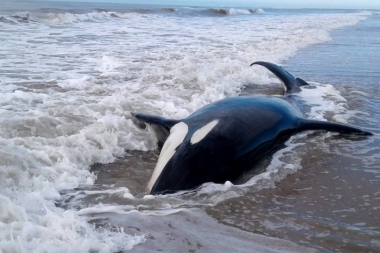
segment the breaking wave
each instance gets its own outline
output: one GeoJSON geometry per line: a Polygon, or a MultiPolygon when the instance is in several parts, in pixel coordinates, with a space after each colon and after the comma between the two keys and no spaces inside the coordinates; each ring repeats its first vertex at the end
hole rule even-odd
{"type": "Polygon", "coordinates": [[[40,13],[36,14],[27,12],[21,12],[14,15],[8,16],[0,16],[0,22],[14,24],[37,23],[41,23],[51,25],[63,24],[83,22],[96,22],[109,20],[115,18],[127,18],[129,15],[115,12],[94,12],[82,14],[70,13],[40,13]]]}
{"type": "Polygon", "coordinates": [[[0,23],[16,24],[35,23],[41,23],[51,25],[67,24],[71,23],[88,22],[100,22],[112,19],[124,19],[131,18],[136,15],[152,15],[150,14],[163,15],[190,16],[231,16],[242,15],[263,14],[265,13],[263,9],[253,9],[231,8],[213,8],[209,9],[199,8],[188,8],[184,7],[179,9],[175,8],[130,9],[118,11],[97,8],[87,13],[77,13],[76,11],[68,12],[62,12],[52,9],[44,9],[37,13],[29,12],[21,12],[7,16],[0,15],[0,23]]]}
{"type": "Polygon", "coordinates": [[[223,16],[242,15],[261,14],[265,13],[263,9],[248,9],[230,8],[222,8],[218,9],[209,9],[208,11],[211,15],[216,16],[223,16]]]}

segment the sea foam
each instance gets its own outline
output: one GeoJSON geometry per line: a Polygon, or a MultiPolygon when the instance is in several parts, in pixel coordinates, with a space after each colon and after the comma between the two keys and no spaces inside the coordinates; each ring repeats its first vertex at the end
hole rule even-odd
{"type": "MultiPolygon", "coordinates": [[[[0,251],[11,252],[115,252],[129,249],[146,240],[143,235],[136,236],[125,233],[120,229],[113,231],[96,228],[87,221],[87,214],[109,210],[107,205],[98,205],[92,209],[82,209],[80,205],[66,209],[60,206],[64,192],[87,186],[93,185],[97,177],[89,169],[91,165],[98,163],[110,163],[123,156],[126,150],[151,150],[157,148],[155,136],[151,132],[138,128],[131,119],[130,112],[135,111],[182,119],[205,105],[223,98],[239,95],[244,87],[254,83],[263,85],[278,81],[263,68],[249,68],[252,61],[261,60],[279,63],[296,54],[298,50],[312,44],[326,42],[329,38],[329,30],[355,24],[366,17],[367,13],[333,14],[271,15],[226,15],[222,17],[186,16],[179,10],[164,15],[158,14],[103,12],[74,13],[66,12],[52,13],[25,12],[3,15],[0,21],[0,59],[2,77],[0,88],[0,216],[0,251]]],[[[217,204],[224,199],[239,196],[250,187],[227,184],[222,185],[208,184],[197,193],[188,193],[161,198],[163,209],[167,210],[217,204]]],[[[312,118],[321,118],[328,109],[345,115],[344,102],[330,86],[317,85],[317,91],[335,98],[331,100],[312,102],[321,105],[307,115],[312,118]]],[[[156,197],[141,199],[130,194],[126,184],[126,189],[112,189],[104,194],[121,196],[135,204],[131,209],[148,208],[159,202],[156,197]]],[[[278,167],[284,166],[286,172],[288,164],[275,156],[272,173],[261,175],[269,184],[276,178],[278,167]]],[[[228,9],[233,13],[248,14],[246,10],[228,9]]],[[[290,171],[300,169],[299,161],[290,171]]],[[[96,193],[89,191],[82,194],[89,196],[96,193]]]]}

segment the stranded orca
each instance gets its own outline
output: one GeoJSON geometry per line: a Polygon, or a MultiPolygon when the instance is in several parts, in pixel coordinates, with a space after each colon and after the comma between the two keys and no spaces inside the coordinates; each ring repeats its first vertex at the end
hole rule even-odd
{"type": "MultiPolygon", "coordinates": [[[[148,186],[150,194],[162,194],[195,188],[206,182],[223,183],[240,175],[244,170],[251,169],[255,163],[278,148],[292,135],[305,130],[325,130],[348,134],[371,135],[370,133],[354,127],[330,122],[311,120],[303,118],[303,114],[284,98],[276,97],[263,96],[259,97],[241,97],[227,98],[208,105],[200,109],[185,119],[179,120],[168,119],[161,117],[135,113],[131,113],[135,118],[142,122],[152,125],[156,131],[159,141],[164,142],[158,161],[148,186]]],[[[308,85],[304,80],[295,77],[277,65],[266,62],[254,62],[253,64],[264,66],[276,75],[283,83],[285,87],[285,95],[300,91],[300,86],[308,85]]]]}

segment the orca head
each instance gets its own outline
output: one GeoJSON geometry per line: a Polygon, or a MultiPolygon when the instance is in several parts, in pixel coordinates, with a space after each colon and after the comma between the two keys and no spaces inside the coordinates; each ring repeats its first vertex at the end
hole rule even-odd
{"type": "Polygon", "coordinates": [[[214,120],[196,130],[192,129],[189,132],[189,127],[186,123],[181,122],[172,127],[170,131],[170,134],[163,147],[159,158],[151,179],[148,185],[148,191],[152,194],[164,194],[171,193],[183,190],[187,190],[195,188],[206,182],[209,182],[210,178],[209,173],[201,168],[211,168],[214,161],[214,159],[208,159],[210,156],[208,145],[204,146],[202,140],[207,137],[208,133],[218,124],[218,120],[214,120]]]}

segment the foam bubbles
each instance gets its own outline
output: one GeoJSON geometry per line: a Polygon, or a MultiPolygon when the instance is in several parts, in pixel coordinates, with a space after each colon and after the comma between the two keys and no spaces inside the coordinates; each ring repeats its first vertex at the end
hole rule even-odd
{"type": "MultiPolygon", "coordinates": [[[[110,163],[123,156],[126,150],[150,150],[156,148],[156,137],[149,132],[139,129],[131,120],[130,112],[135,111],[182,119],[206,104],[226,97],[237,96],[245,85],[253,83],[265,84],[276,80],[262,69],[249,67],[249,63],[258,60],[270,61],[278,63],[292,56],[301,48],[328,40],[328,32],[332,29],[354,24],[365,18],[366,13],[303,15],[254,15],[246,15],[248,10],[230,9],[231,13],[245,14],[215,18],[194,16],[170,15],[146,15],[138,13],[91,12],[78,14],[66,12],[50,13],[27,12],[4,16],[0,20],[0,61],[2,77],[0,81],[0,239],[0,251],[73,252],[79,248],[85,251],[111,252],[131,249],[134,245],[145,242],[144,236],[128,235],[121,230],[113,231],[97,229],[88,223],[86,216],[91,210],[79,207],[66,210],[55,205],[62,200],[62,192],[95,184],[96,176],[89,171],[90,166],[97,163],[110,163]]],[[[202,205],[211,205],[223,200],[241,195],[248,187],[227,184],[223,185],[207,184],[198,192],[181,195],[186,201],[177,200],[178,195],[170,196],[164,207],[168,209],[202,205]]],[[[319,105],[307,116],[318,119],[326,110],[339,111],[339,115],[346,115],[345,101],[337,96],[332,87],[322,86],[320,95],[335,99],[321,102],[310,96],[304,101],[319,105]]],[[[127,185],[126,188],[109,190],[103,194],[117,196],[126,201],[134,201],[137,197],[130,194],[127,185]]],[[[275,168],[282,166],[292,171],[299,167],[291,168],[279,160],[278,164],[271,164],[275,168]]],[[[97,195],[96,191],[87,191],[85,195],[97,195]]],[[[156,201],[154,197],[146,197],[147,201],[156,201]]],[[[276,173],[268,174],[269,182],[276,173]]],[[[97,205],[99,213],[104,206],[97,205]]],[[[73,201],[81,200],[76,194],[73,201]]]]}

